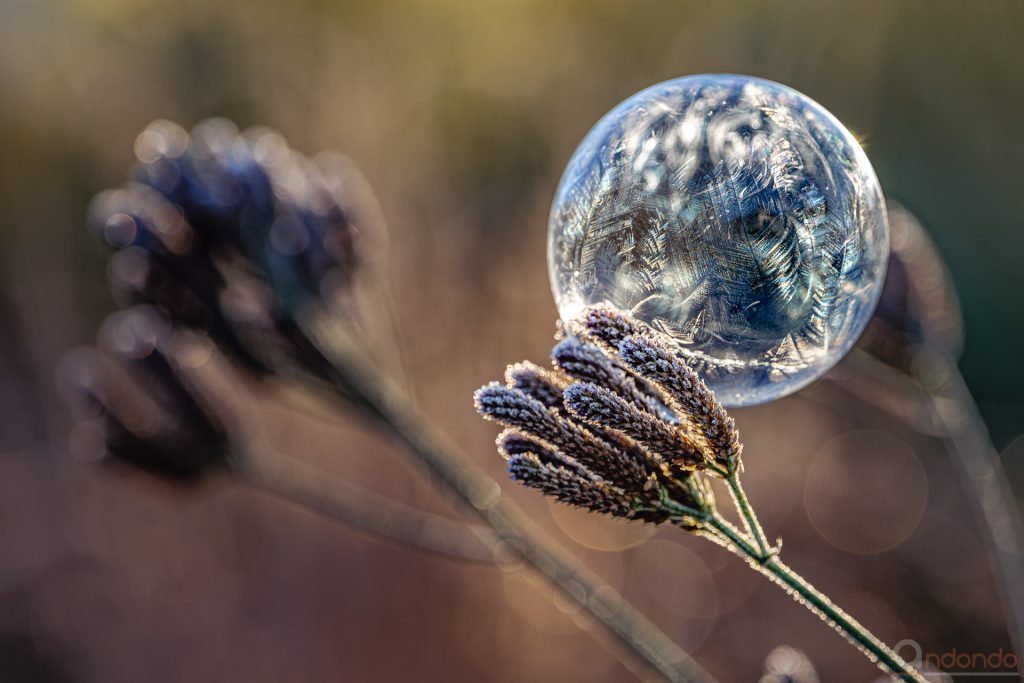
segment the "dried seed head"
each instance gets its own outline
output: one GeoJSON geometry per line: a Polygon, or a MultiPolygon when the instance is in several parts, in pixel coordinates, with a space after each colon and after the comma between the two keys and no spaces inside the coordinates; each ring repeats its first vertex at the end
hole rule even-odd
{"type": "Polygon", "coordinates": [[[506,429],[499,434],[496,441],[500,454],[507,460],[512,456],[527,453],[534,453],[543,460],[552,460],[555,454],[538,440],[530,438],[521,432],[514,429],[506,429]]]}
{"type": "Polygon", "coordinates": [[[508,366],[505,375],[508,385],[519,389],[540,401],[550,408],[562,408],[562,393],[568,382],[563,378],[548,370],[528,361],[525,361],[508,366]]]}
{"type": "Polygon", "coordinates": [[[590,382],[609,389],[635,404],[638,408],[674,419],[670,412],[659,399],[655,390],[642,380],[631,375],[613,358],[594,345],[583,342],[579,337],[569,336],[558,343],[552,350],[552,358],[557,367],[574,379],[585,382],[590,382]]]}
{"type": "Polygon", "coordinates": [[[327,295],[323,288],[349,279],[358,262],[356,231],[340,194],[341,183],[332,170],[291,150],[281,136],[266,129],[254,129],[241,133],[229,120],[212,118],[197,125],[190,134],[166,121],[158,121],[140,135],[136,145],[138,178],[179,207],[186,220],[217,249],[233,252],[243,257],[263,277],[273,281],[284,298],[301,290],[316,297],[327,295]]]}
{"type": "Polygon", "coordinates": [[[539,490],[565,503],[592,511],[630,519],[654,523],[664,522],[670,515],[663,510],[651,508],[640,503],[637,499],[610,485],[581,478],[569,470],[543,462],[533,453],[514,455],[509,461],[509,471],[511,478],[525,485],[539,490]]]}
{"type": "Polygon", "coordinates": [[[186,221],[180,208],[151,187],[130,182],[122,188],[101,193],[90,204],[88,215],[90,225],[98,237],[117,250],[111,258],[107,272],[111,288],[122,305],[152,304],[179,324],[207,330],[231,356],[254,371],[261,366],[245,348],[222,309],[221,296],[227,282],[213,260],[209,241],[186,221]]]}
{"type": "Polygon", "coordinates": [[[566,469],[585,479],[599,480],[599,478],[574,459],[549,446],[514,429],[507,429],[500,434],[496,441],[499,452],[507,461],[516,455],[532,453],[543,462],[566,469]]]}
{"type": "Polygon", "coordinates": [[[149,471],[181,480],[194,480],[212,467],[222,464],[229,451],[229,437],[219,418],[205,403],[166,352],[169,324],[153,309],[135,308],[112,315],[103,325],[100,336],[103,353],[95,349],[81,350],[69,355],[62,364],[60,377],[70,399],[79,405],[84,420],[99,422],[107,455],[149,471]]]}
{"type": "Polygon", "coordinates": [[[704,468],[707,463],[706,456],[696,444],[684,433],[671,424],[653,414],[640,409],[613,392],[593,383],[581,382],[567,388],[564,395],[567,408],[582,420],[603,427],[616,430],[639,443],[650,453],[658,456],[666,462],[680,470],[704,468]]]}
{"type": "Polygon", "coordinates": [[[476,391],[475,402],[477,411],[486,418],[494,420],[505,426],[518,429],[572,458],[603,479],[628,491],[641,491],[648,483],[648,472],[640,454],[618,448],[579,425],[554,412],[541,402],[519,389],[492,383],[476,391]]]}
{"type": "Polygon", "coordinates": [[[678,355],[673,353],[649,336],[634,336],[621,339],[618,349],[623,362],[636,373],[663,388],[677,407],[677,413],[693,424],[697,433],[706,441],[714,460],[731,472],[739,467],[742,448],[734,422],[696,373],[678,355]]]}
{"type": "Polygon", "coordinates": [[[263,375],[285,364],[318,376],[329,371],[329,364],[304,342],[290,321],[299,306],[313,300],[345,321],[359,317],[353,280],[360,266],[365,232],[357,228],[357,217],[365,212],[365,189],[351,193],[350,186],[366,187],[350,165],[324,156],[312,161],[291,150],[280,136],[263,128],[241,132],[225,119],[202,121],[190,133],[168,121],[155,121],[136,139],[136,181],[99,195],[90,207],[90,222],[95,232],[118,252],[111,258],[110,279],[114,290],[129,303],[145,302],[156,305],[179,325],[202,328],[244,369],[263,375]]]}
{"type": "Polygon", "coordinates": [[[653,332],[649,327],[637,321],[627,314],[607,304],[599,304],[589,308],[575,321],[569,323],[570,328],[599,341],[610,350],[614,351],[622,339],[631,336],[640,336],[653,332]]]}
{"type": "Polygon", "coordinates": [[[605,304],[587,310],[581,317],[561,325],[552,357],[556,370],[553,374],[527,362],[508,367],[508,387],[493,383],[476,391],[476,408],[481,414],[510,428],[498,438],[499,450],[508,461],[513,478],[569,503],[597,511],[655,521],[670,519],[681,526],[699,531],[715,502],[702,473],[722,474],[739,468],[740,443],[732,421],[689,364],[662,344],[662,334],[605,304]],[[560,398],[552,394],[558,388],[563,390],[560,398]]]}

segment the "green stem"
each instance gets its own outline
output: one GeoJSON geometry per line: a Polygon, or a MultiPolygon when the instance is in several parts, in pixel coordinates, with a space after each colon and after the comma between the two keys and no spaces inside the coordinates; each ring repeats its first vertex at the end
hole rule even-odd
{"type": "Polygon", "coordinates": [[[724,541],[724,546],[728,549],[749,561],[760,563],[763,556],[758,550],[739,529],[720,516],[716,511],[703,521],[720,540],[724,541]]]}
{"type": "Polygon", "coordinates": [[[725,479],[737,510],[740,514],[747,531],[754,540],[761,555],[767,557],[771,552],[770,545],[762,528],[748,500],[739,480],[738,473],[734,471],[728,475],[725,479]]]}
{"type": "Polygon", "coordinates": [[[872,661],[901,680],[926,683],[925,678],[890,648],[875,636],[865,627],[831,601],[827,596],[815,588],[805,579],[781,562],[777,555],[767,552],[763,553],[731,524],[715,512],[704,520],[712,534],[716,534],[726,547],[746,559],[756,569],[782,587],[798,602],[805,606],[839,631],[872,661]]]}

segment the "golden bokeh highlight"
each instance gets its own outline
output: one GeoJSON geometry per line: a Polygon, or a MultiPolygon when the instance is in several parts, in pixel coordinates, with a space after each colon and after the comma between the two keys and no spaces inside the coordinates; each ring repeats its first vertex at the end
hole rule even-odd
{"type": "Polygon", "coordinates": [[[549,501],[550,512],[557,526],[570,538],[577,543],[589,549],[612,552],[625,550],[640,545],[652,537],[658,529],[655,525],[619,520],[549,501]]]}
{"type": "Polygon", "coordinates": [[[809,469],[804,492],[804,506],[811,523],[820,536],[836,547],[851,553],[874,554],[889,550],[903,543],[916,529],[923,516],[928,496],[928,481],[920,459],[911,447],[899,438],[880,431],[859,430],[845,433],[828,442],[816,455],[809,469]]]}

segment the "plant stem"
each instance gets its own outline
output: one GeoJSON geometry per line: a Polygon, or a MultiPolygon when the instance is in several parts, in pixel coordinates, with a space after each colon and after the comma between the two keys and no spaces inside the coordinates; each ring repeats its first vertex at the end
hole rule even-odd
{"type": "Polygon", "coordinates": [[[332,327],[329,319],[314,315],[300,318],[303,331],[339,374],[335,381],[320,384],[306,374],[299,377],[308,386],[320,386],[334,402],[350,406],[350,392],[358,396],[363,407],[370,410],[463,502],[494,531],[505,551],[519,556],[551,581],[553,585],[604,625],[628,650],[667,680],[712,683],[715,679],[613,588],[581,564],[537,526],[513,502],[502,497],[500,486],[420,413],[405,393],[397,389],[386,376],[378,372],[332,327]]]}
{"type": "MultiPolygon", "coordinates": [[[[1012,642],[1017,652],[1024,650],[1024,530],[1012,490],[1000,458],[974,400],[954,360],[949,357],[950,376],[944,386],[929,393],[934,411],[947,430],[947,445],[958,473],[969,493],[975,513],[986,529],[990,564],[997,578],[997,588],[1002,595],[1006,620],[1012,642]]],[[[1024,660],[1018,668],[1018,673],[1024,674],[1024,660]]]]}
{"type": "Polygon", "coordinates": [[[839,631],[872,661],[901,680],[926,683],[924,677],[865,627],[844,611],[802,577],[787,566],[772,552],[763,553],[715,511],[704,520],[713,532],[718,534],[724,546],[747,560],[750,565],[782,587],[799,603],[805,606],[839,631]]]}
{"type": "MultiPolygon", "coordinates": [[[[892,414],[920,433],[939,437],[944,441],[976,515],[983,528],[989,560],[1000,592],[1011,642],[1016,652],[1024,652],[1024,529],[1005,470],[974,400],[953,356],[947,352],[943,358],[948,370],[946,381],[937,387],[921,381],[855,347],[844,361],[853,371],[833,377],[833,381],[862,400],[892,414]],[[886,391],[897,396],[890,400],[880,400],[888,395],[886,391]]],[[[1024,659],[1018,671],[1024,676],[1024,659]]]]}
{"type": "Polygon", "coordinates": [[[840,630],[864,652],[869,658],[902,680],[922,683],[926,680],[895,652],[808,582],[782,562],[777,556],[772,556],[762,566],[765,573],[782,585],[792,590],[791,595],[799,602],[804,602],[813,611],[840,630]]]}
{"type": "Polygon", "coordinates": [[[322,473],[287,458],[271,456],[251,448],[235,450],[231,468],[247,483],[263,491],[385,539],[421,550],[458,560],[491,564],[497,561],[494,551],[499,539],[487,527],[467,524],[422,511],[336,478],[325,478],[322,473]]]}
{"type": "Polygon", "coordinates": [[[725,478],[727,484],[734,503],[743,521],[745,528],[754,540],[761,555],[767,557],[770,553],[770,547],[763,529],[759,523],[753,510],[740,483],[738,473],[734,471],[725,478]]]}

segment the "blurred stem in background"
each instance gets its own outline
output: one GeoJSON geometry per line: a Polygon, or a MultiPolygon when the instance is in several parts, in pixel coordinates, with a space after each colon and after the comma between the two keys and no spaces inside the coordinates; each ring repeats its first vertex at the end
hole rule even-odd
{"type": "MultiPolygon", "coordinates": [[[[1014,652],[1024,652],[1024,534],[1018,509],[998,453],[993,446],[986,427],[954,358],[945,358],[949,373],[947,381],[941,386],[928,392],[936,416],[946,427],[945,441],[961,479],[969,493],[977,515],[987,533],[991,566],[999,581],[1014,652]]],[[[1024,676],[1024,663],[1017,670],[1024,676]]]]}
{"type": "Polygon", "coordinates": [[[607,629],[636,662],[672,681],[714,681],[694,660],[611,587],[577,561],[501,494],[501,487],[417,410],[407,391],[398,387],[382,367],[394,359],[391,329],[379,324],[380,308],[367,298],[381,274],[367,272],[369,229],[357,198],[369,191],[349,162],[333,157],[306,158],[290,150],[281,137],[263,128],[240,132],[227,120],[210,120],[188,132],[167,121],[155,121],[136,141],[136,182],[98,196],[90,210],[92,228],[116,250],[109,269],[112,287],[127,307],[107,328],[107,345],[129,367],[142,367],[149,376],[137,378],[136,393],[154,396],[159,409],[142,421],[119,419],[118,411],[138,409],[135,401],[119,399],[94,372],[72,382],[99,416],[110,453],[153,470],[195,476],[212,465],[233,465],[263,489],[414,546],[462,558],[483,559],[485,547],[497,559],[522,559],[607,629]],[[218,422],[163,356],[160,340],[178,327],[202,330],[237,368],[259,382],[285,378],[312,390],[338,410],[358,409],[394,433],[488,529],[475,535],[484,548],[464,542],[465,529],[442,541],[456,527],[390,502],[378,512],[371,507],[380,499],[348,486],[333,491],[282,460],[254,454],[218,422]],[[138,432],[139,423],[158,427],[138,432]]]}
{"type": "Polygon", "coordinates": [[[478,468],[419,413],[404,393],[363,357],[341,355],[338,335],[331,335],[332,362],[344,381],[336,385],[307,376],[285,374],[281,379],[295,379],[333,410],[351,410],[354,391],[362,408],[374,411],[377,421],[401,439],[485,524],[475,526],[433,515],[343,481],[333,480],[293,459],[273,453],[243,437],[241,430],[229,428],[206,407],[214,402],[202,379],[189,376],[174,359],[174,337],[166,338],[160,315],[152,309],[138,307],[113,314],[101,331],[101,343],[119,363],[119,369],[107,367],[100,353],[84,349],[69,355],[62,370],[65,383],[88,408],[86,421],[98,422],[108,455],[156,473],[187,481],[225,467],[259,489],[388,540],[449,558],[490,563],[513,569],[525,561],[610,631],[628,656],[622,663],[658,673],[668,681],[714,682],[713,678],[610,586],[551,539],[510,501],[502,498],[497,483],[478,468]]]}
{"type": "MultiPolygon", "coordinates": [[[[895,411],[911,428],[942,440],[971,503],[984,535],[990,565],[1002,597],[1009,636],[1015,653],[1024,651],[1024,533],[1014,497],[998,454],[991,441],[986,427],[952,356],[933,357],[932,361],[940,363],[946,378],[936,387],[923,378],[903,374],[862,349],[854,349],[848,358],[847,371],[834,378],[835,382],[868,403],[887,409],[895,405],[901,406],[895,411]],[[896,388],[909,403],[895,404],[878,398],[878,384],[896,388]],[[915,416],[908,415],[907,408],[916,405],[915,416]]],[[[1018,670],[1024,675],[1024,665],[1018,670]]]]}
{"type": "Polygon", "coordinates": [[[1024,653],[1024,529],[1004,468],[957,363],[962,344],[962,319],[954,287],[943,260],[919,221],[898,203],[889,202],[892,243],[888,276],[877,312],[857,347],[828,378],[865,402],[894,415],[910,428],[943,441],[984,533],[989,563],[1001,594],[1008,631],[1014,651],[1024,653]]]}
{"type": "Polygon", "coordinates": [[[386,540],[451,559],[489,564],[499,561],[495,554],[498,539],[487,527],[471,525],[417,509],[335,477],[325,477],[323,473],[282,456],[245,449],[237,449],[232,456],[235,471],[247,482],[266,492],[386,540]]]}
{"type": "Polygon", "coordinates": [[[362,358],[354,346],[343,341],[346,336],[335,320],[316,314],[299,314],[300,327],[325,355],[343,379],[341,386],[327,385],[322,387],[326,397],[345,405],[347,390],[353,390],[362,400],[451,491],[485,522],[494,535],[491,544],[497,554],[522,558],[566,596],[588,611],[631,651],[669,681],[710,681],[714,680],[701,666],[609,585],[583,566],[542,530],[510,500],[502,496],[500,485],[477,466],[418,411],[406,395],[362,358]]]}

